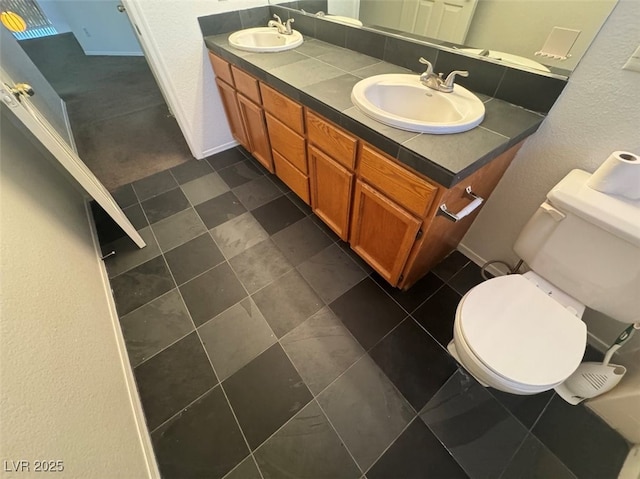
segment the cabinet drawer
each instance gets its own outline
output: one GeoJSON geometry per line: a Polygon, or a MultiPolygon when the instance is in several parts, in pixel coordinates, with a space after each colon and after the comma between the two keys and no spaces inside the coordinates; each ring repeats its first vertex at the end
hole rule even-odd
{"type": "Polygon", "coordinates": [[[437,188],[374,150],[368,145],[362,145],[358,169],[360,177],[384,193],[388,197],[422,218],[431,204],[437,192],[437,188]]]}
{"type": "Polygon", "coordinates": [[[277,117],[280,121],[300,135],[304,135],[303,107],[297,103],[260,82],[260,88],[262,96],[263,105],[265,110],[277,117]]]}
{"type": "Polygon", "coordinates": [[[236,88],[238,91],[259,105],[261,104],[261,97],[258,82],[258,80],[245,72],[232,65],[231,67],[236,88]]]}
{"type": "Polygon", "coordinates": [[[300,172],[298,169],[293,166],[281,155],[275,151],[272,151],[277,176],[286,184],[304,201],[308,204],[310,203],[309,192],[309,184],[308,177],[300,172]]]}
{"type": "Polygon", "coordinates": [[[308,174],[307,160],[306,155],[305,142],[304,138],[299,135],[268,113],[266,115],[269,135],[272,149],[279,153],[304,174],[308,174]]]}
{"type": "Polygon", "coordinates": [[[229,63],[216,55],[208,51],[210,61],[212,65],[213,70],[216,76],[231,85],[235,85],[231,71],[231,67],[229,63]]]}
{"type": "Polygon", "coordinates": [[[309,141],[319,147],[327,154],[344,166],[352,170],[354,169],[357,143],[356,138],[350,135],[316,115],[307,110],[306,114],[307,128],[309,141]]]}

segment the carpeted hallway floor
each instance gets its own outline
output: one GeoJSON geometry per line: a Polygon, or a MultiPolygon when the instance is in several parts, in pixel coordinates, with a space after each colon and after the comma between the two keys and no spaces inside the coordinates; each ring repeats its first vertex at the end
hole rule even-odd
{"type": "Polygon", "coordinates": [[[193,158],[175,119],[170,114],[159,89],[144,57],[120,56],[86,56],[72,33],[58,35],[19,42],[21,46],[59,95],[65,100],[79,155],[101,182],[110,190],[175,166],[193,158]]]}

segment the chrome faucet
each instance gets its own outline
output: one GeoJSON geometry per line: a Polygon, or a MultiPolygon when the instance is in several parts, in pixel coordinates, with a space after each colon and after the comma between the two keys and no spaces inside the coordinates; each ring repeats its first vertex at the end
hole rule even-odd
{"type": "Polygon", "coordinates": [[[420,75],[420,79],[421,83],[430,88],[441,92],[448,93],[452,92],[454,88],[454,82],[456,76],[468,77],[470,72],[457,70],[453,71],[443,80],[443,73],[435,74],[431,63],[422,57],[418,60],[422,64],[427,65],[427,69],[424,73],[420,75]]]}
{"type": "Polygon", "coordinates": [[[289,19],[283,24],[281,18],[277,14],[273,14],[273,18],[276,20],[270,20],[268,23],[268,27],[273,27],[277,28],[278,33],[286,35],[291,35],[293,32],[291,25],[294,21],[293,17],[289,19]]]}

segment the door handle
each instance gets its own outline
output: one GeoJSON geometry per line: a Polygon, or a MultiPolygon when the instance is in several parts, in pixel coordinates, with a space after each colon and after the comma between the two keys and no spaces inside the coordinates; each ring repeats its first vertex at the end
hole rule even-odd
{"type": "Polygon", "coordinates": [[[14,95],[16,99],[20,100],[20,96],[25,96],[32,97],[35,93],[33,89],[29,84],[25,83],[16,83],[13,87],[9,87],[9,91],[14,95]]]}
{"type": "Polygon", "coordinates": [[[118,12],[123,13],[127,10],[126,9],[123,4],[118,4],[116,8],[117,8],[118,12]]]}

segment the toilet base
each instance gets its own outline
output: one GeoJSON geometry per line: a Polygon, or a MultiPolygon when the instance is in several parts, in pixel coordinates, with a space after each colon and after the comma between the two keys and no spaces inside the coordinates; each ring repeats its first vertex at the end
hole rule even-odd
{"type": "Polygon", "coordinates": [[[466,368],[462,362],[458,353],[456,349],[454,340],[452,340],[447,344],[447,349],[449,352],[463,369],[475,379],[480,384],[485,388],[490,386],[477,377],[466,368]]]}

